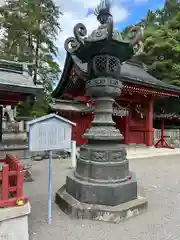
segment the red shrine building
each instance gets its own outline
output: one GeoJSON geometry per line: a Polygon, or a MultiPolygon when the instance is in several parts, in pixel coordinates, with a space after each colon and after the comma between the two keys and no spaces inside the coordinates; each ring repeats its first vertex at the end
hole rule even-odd
{"type": "Polygon", "coordinates": [[[27,64],[17,62],[2,60],[1,58],[0,63],[0,143],[2,140],[2,127],[3,111],[3,107],[9,105],[13,107],[16,106],[20,105],[22,102],[27,101],[34,96],[38,94],[38,91],[42,91],[42,87],[36,86],[34,85],[33,80],[29,74],[27,64]]]}
{"type": "MultiPolygon", "coordinates": [[[[148,146],[154,145],[153,138],[153,105],[156,99],[162,97],[180,97],[180,88],[166,83],[156,79],[147,72],[146,67],[142,62],[139,62],[134,58],[122,65],[120,78],[119,80],[123,82],[123,87],[122,92],[119,97],[115,100],[114,107],[113,118],[116,124],[116,128],[120,130],[124,137],[124,144],[142,144],[148,146]]],[[[87,64],[82,63],[77,57],[67,54],[63,71],[59,82],[52,95],[55,100],[50,106],[53,111],[62,116],[63,116],[76,123],[76,125],[73,130],[72,138],[76,141],[77,146],[86,143],[86,139],[83,138],[83,133],[90,127],[93,116],[93,102],[90,102],[90,98],[86,96],[85,89],[85,82],[87,79],[87,64]]]]}

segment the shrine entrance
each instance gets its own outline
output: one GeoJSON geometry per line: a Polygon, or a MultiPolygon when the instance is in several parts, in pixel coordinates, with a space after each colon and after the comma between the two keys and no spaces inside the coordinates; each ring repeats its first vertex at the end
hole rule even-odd
{"type": "Polygon", "coordinates": [[[122,134],[124,138],[123,143],[126,144],[141,144],[149,146],[153,146],[153,132],[152,111],[152,102],[150,98],[149,101],[139,103],[137,102],[131,102],[131,104],[126,104],[120,101],[116,104],[120,107],[118,108],[113,108],[116,109],[113,114],[113,119],[116,124],[116,128],[119,129],[122,134]],[[123,107],[122,108],[119,104],[123,105],[123,107]]]}
{"type": "MultiPolygon", "coordinates": [[[[113,110],[113,120],[116,124],[116,128],[119,129],[123,136],[122,143],[127,144],[142,144],[148,146],[153,146],[153,134],[152,111],[152,103],[151,99],[142,100],[141,103],[136,101],[132,102],[134,99],[126,101],[120,100],[114,103],[113,110]]],[[[71,111],[66,111],[63,102],[58,101],[58,107],[54,106],[58,114],[62,116],[77,124],[73,127],[72,134],[72,139],[76,142],[77,146],[87,143],[87,140],[83,138],[83,135],[90,126],[93,119],[93,104],[88,107],[85,104],[82,109],[81,103],[74,103],[77,108],[75,112],[75,107],[73,107],[73,101],[66,102],[66,107],[70,108],[69,106],[71,105],[71,111]]]]}

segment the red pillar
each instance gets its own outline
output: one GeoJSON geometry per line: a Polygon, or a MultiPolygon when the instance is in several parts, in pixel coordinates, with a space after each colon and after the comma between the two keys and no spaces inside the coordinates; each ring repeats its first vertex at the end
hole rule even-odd
{"type": "Polygon", "coordinates": [[[127,144],[129,143],[129,116],[125,116],[124,119],[125,123],[124,136],[124,143],[127,144]]]}
{"type": "Polygon", "coordinates": [[[147,114],[146,125],[147,123],[147,132],[146,145],[148,146],[152,146],[153,144],[153,131],[154,133],[153,124],[153,101],[151,98],[148,103],[147,114]]]}

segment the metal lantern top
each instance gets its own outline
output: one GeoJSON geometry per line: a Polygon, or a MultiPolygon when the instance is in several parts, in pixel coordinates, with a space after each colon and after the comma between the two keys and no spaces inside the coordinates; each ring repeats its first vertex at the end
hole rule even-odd
{"type": "Polygon", "coordinates": [[[84,24],[80,23],[76,24],[74,28],[74,37],[67,38],[64,45],[67,52],[71,54],[76,55],[83,63],[87,63],[95,56],[100,54],[103,55],[109,55],[115,57],[119,59],[121,63],[129,59],[137,52],[142,48],[142,44],[139,43],[143,35],[142,28],[135,26],[129,28],[128,32],[124,36],[118,31],[113,28],[113,18],[110,12],[111,5],[108,0],[102,0],[101,2],[94,11],[94,13],[97,17],[97,19],[101,25],[89,35],[87,35],[87,30],[84,24]]]}

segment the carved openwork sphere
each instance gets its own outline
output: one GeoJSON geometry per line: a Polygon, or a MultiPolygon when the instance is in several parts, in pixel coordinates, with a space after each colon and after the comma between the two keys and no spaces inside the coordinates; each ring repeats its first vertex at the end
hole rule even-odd
{"type": "Polygon", "coordinates": [[[94,77],[99,77],[104,76],[113,77],[117,78],[118,77],[120,73],[121,63],[119,59],[113,56],[107,55],[98,55],[94,57],[92,61],[92,64],[89,64],[90,70],[89,68],[90,77],[91,75],[94,77]]]}

